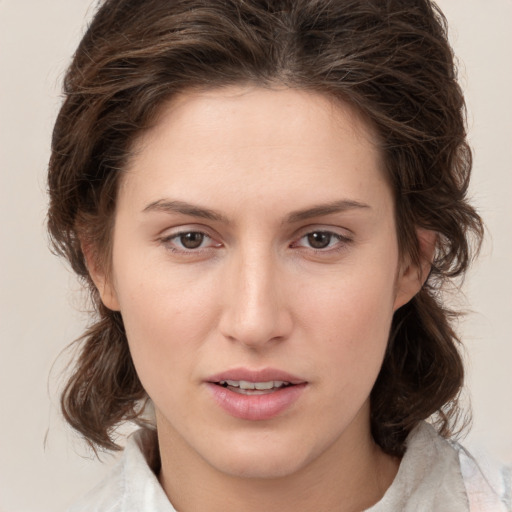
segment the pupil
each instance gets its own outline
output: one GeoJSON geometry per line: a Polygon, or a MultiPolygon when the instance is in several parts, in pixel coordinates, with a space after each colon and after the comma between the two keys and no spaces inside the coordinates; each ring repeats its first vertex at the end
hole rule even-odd
{"type": "Polygon", "coordinates": [[[204,234],[197,232],[192,232],[184,234],[180,235],[180,240],[183,246],[188,249],[194,249],[199,247],[202,243],[204,239],[204,234]]]}
{"type": "Polygon", "coordinates": [[[328,233],[322,232],[315,232],[308,235],[308,242],[311,247],[319,249],[327,247],[329,244],[332,236],[328,233]]]}

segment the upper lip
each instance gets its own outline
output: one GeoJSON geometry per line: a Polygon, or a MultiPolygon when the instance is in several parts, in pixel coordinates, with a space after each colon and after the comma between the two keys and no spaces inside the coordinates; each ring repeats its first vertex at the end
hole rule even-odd
{"type": "Polygon", "coordinates": [[[258,369],[240,368],[233,368],[213,375],[204,380],[208,382],[216,383],[229,380],[234,381],[260,382],[281,381],[293,384],[301,384],[306,382],[306,380],[279,369],[269,368],[258,369]]]}

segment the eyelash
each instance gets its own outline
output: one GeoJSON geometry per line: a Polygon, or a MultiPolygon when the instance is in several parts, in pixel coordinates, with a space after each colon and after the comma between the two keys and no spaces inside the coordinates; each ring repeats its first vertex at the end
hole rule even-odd
{"type": "Polygon", "coordinates": [[[208,249],[220,247],[221,245],[220,243],[215,246],[211,247],[201,247],[190,249],[183,247],[174,247],[172,244],[173,241],[177,240],[179,241],[181,237],[192,234],[196,235],[200,235],[205,238],[201,241],[201,246],[205,239],[213,240],[211,236],[204,232],[199,230],[185,230],[177,233],[174,233],[168,236],[161,238],[160,241],[166,248],[172,252],[177,253],[188,255],[193,255],[208,249]]]}
{"type": "Polygon", "coordinates": [[[328,246],[324,248],[304,247],[303,248],[314,251],[315,254],[325,254],[336,253],[345,250],[352,241],[352,239],[346,236],[329,230],[321,229],[314,230],[309,231],[301,236],[298,240],[299,241],[291,243],[291,247],[297,247],[298,242],[310,236],[315,234],[320,235],[328,235],[330,238],[328,246]],[[332,239],[336,242],[331,246],[332,239]]]}
{"type": "MultiPolygon", "coordinates": [[[[309,231],[300,236],[297,240],[291,243],[289,247],[313,251],[314,254],[328,254],[337,253],[346,249],[348,245],[353,242],[351,238],[329,230],[321,229],[309,231]],[[315,234],[318,235],[328,235],[330,238],[328,247],[317,248],[299,245],[301,241],[315,234]],[[333,238],[336,242],[331,245],[333,238]]],[[[222,243],[217,243],[209,247],[202,247],[203,243],[208,239],[213,241],[213,238],[206,232],[199,230],[184,230],[159,239],[160,243],[164,245],[170,252],[186,255],[197,255],[205,251],[221,247],[222,243]],[[189,248],[173,246],[174,241],[179,241],[184,235],[199,235],[203,237],[198,247],[190,249],[189,248]]]]}

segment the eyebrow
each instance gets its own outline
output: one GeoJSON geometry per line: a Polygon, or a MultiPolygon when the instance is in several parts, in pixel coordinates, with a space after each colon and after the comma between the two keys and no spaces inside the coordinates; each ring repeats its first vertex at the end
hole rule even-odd
{"type": "MultiPolygon", "coordinates": [[[[181,214],[229,224],[229,219],[221,213],[215,210],[205,208],[182,201],[174,200],[161,199],[151,203],[144,208],[142,212],[154,212],[177,213],[181,214]]],[[[340,200],[325,204],[316,205],[306,209],[294,211],[287,216],[284,222],[290,224],[318,217],[356,209],[370,209],[371,207],[367,204],[351,200],[340,200]]]]}
{"type": "Polygon", "coordinates": [[[340,200],[329,203],[317,205],[307,209],[295,211],[288,215],[286,222],[291,224],[313,218],[347,211],[356,209],[371,209],[371,207],[367,204],[351,200],[340,200]]]}
{"type": "Polygon", "coordinates": [[[229,223],[229,220],[224,215],[217,211],[201,207],[182,201],[161,199],[151,203],[144,208],[143,212],[151,212],[158,211],[156,212],[176,213],[225,223],[229,223]]]}

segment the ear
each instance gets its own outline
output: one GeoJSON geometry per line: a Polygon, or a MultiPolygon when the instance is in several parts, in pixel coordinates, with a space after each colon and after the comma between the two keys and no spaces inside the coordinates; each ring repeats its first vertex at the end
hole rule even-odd
{"type": "Polygon", "coordinates": [[[408,302],[419,292],[427,279],[430,272],[435,251],[437,239],[437,233],[433,231],[420,228],[417,228],[416,233],[419,245],[419,253],[420,261],[419,265],[414,264],[406,261],[400,269],[397,277],[396,292],[394,307],[394,312],[408,302]]]}
{"type": "Polygon", "coordinates": [[[115,311],[120,311],[120,308],[115,289],[112,280],[112,276],[105,271],[105,265],[101,263],[95,246],[89,243],[82,243],[81,245],[89,274],[99,292],[102,303],[109,309],[115,311]]]}

